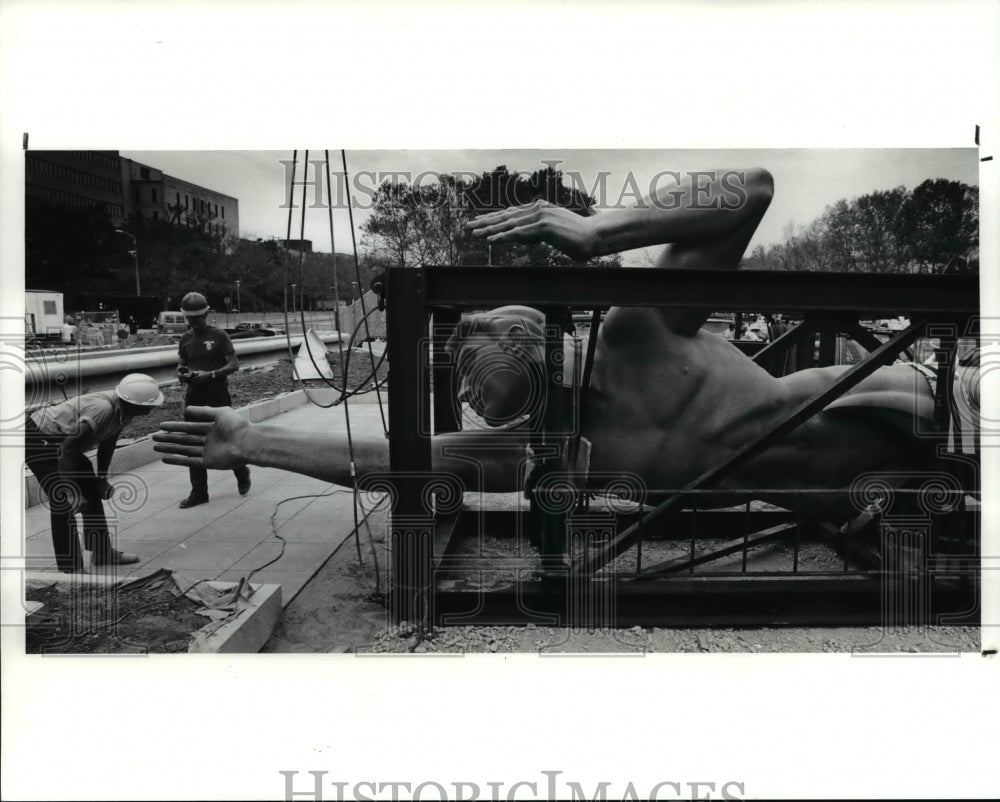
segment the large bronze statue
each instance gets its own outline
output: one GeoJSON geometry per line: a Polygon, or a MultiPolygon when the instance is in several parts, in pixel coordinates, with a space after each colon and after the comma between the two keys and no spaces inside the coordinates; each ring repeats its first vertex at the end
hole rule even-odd
{"type": "MultiPolygon", "coordinates": [[[[812,368],[776,379],[720,335],[701,330],[711,309],[612,308],[601,325],[582,420],[582,434],[589,446],[589,472],[596,478],[631,473],[652,490],[680,489],[831,385],[848,367],[812,368]]],[[[674,268],[714,270],[725,283],[725,271],[736,269],[773,196],[773,177],[764,169],[720,171],[714,181],[688,180],[634,208],[585,217],[542,201],[485,215],[471,223],[474,234],[494,243],[546,242],[574,258],[583,259],[651,245],[668,244],[657,266],[667,284],[674,268]]],[[[932,378],[908,363],[883,367],[770,448],[727,476],[717,487],[722,491],[784,489],[848,489],[856,477],[870,471],[898,472],[924,465],[931,456],[927,439],[916,436],[921,419],[930,423],[934,404],[932,378]]],[[[462,321],[450,341],[464,401],[492,427],[507,426],[500,437],[488,429],[435,435],[432,450],[433,468],[459,475],[469,490],[514,491],[522,485],[528,435],[519,436],[506,425],[531,406],[539,383],[533,378],[542,360],[543,316],[529,307],[506,307],[462,321]],[[447,455],[445,446],[467,447],[495,442],[478,467],[447,455]]],[[[193,422],[167,424],[155,437],[167,463],[223,469],[249,464],[293,471],[345,485],[352,483],[345,435],[293,431],[274,424],[253,424],[229,409],[190,410],[193,422]]],[[[388,443],[381,436],[353,444],[358,475],[388,470],[388,443]]],[[[851,514],[846,493],[812,498],[809,509],[851,514]]],[[[975,378],[969,370],[959,376],[967,407],[978,407],[975,378]]],[[[716,503],[728,502],[721,492],[716,503]]]]}

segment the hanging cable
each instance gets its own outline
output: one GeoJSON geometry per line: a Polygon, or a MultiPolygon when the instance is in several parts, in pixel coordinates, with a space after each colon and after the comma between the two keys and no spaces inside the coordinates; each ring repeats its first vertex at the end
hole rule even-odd
{"type": "MultiPolygon", "coordinates": [[[[364,570],[359,531],[362,522],[359,518],[358,509],[360,502],[349,405],[346,401],[353,393],[347,391],[347,361],[342,359],[342,389],[334,387],[341,393],[341,398],[328,405],[318,403],[310,397],[305,387],[306,396],[313,404],[322,408],[329,408],[343,401],[352,485],[353,501],[352,507],[354,523],[353,533],[360,567],[364,570]]],[[[290,240],[295,179],[297,163],[297,149],[293,153],[292,179],[289,194],[289,212],[286,236],[286,244],[290,240]]],[[[290,357],[294,365],[289,332],[287,291],[288,287],[288,260],[286,255],[285,262],[284,313],[286,325],[286,341],[290,357]]],[[[306,192],[307,182],[303,180],[299,254],[301,275],[303,256],[304,223],[306,204],[306,192]]],[[[380,574],[374,540],[369,527],[368,531],[376,573],[375,596],[381,596],[380,574]]],[[[353,215],[351,215],[352,241],[354,245],[354,259],[360,287],[360,276],[355,237],[353,230],[353,215]]],[[[372,378],[376,377],[378,367],[375,363],[374,356],[369,343],[369,352],[372,363],[372,378]]],[[[333,244],[332,203],[327,203],[331,208],[329,214],[329,221],[331,232],[331,248],[333,244]]],[[[382,411],[381,397],[379,394],[379,404],[385,431],[385,417],[382,411]]],[[[307,342],[307,350],[315,368],[316,364],[307,342]]],[[[308,166],[308,151],[305,151],[305,161],[308,166]]],[[[352,340],[360,327],[356,325],[352,340]]],[[[362,321],[366,326],[367,332],[367,316],[362,321]]],[[[331,200],[328,181],[328,201],[331,200]]],[[[348,194],[348,208],[350,213],[350,200],[348,194]]],[[[334,267],[336,267],[336,259],[334,250],[334,267]]],[[[303,336],[305,334],[303,314],[303,336]]],[[[380,388],[376,381],[376,392],[380,388]]],[[[329,172],[329,162],[327,158],[327,168],[329,172]]],[[[346,174],[346,156],[344,164],[346,174]]],[[[364,520],[367,527],[367,515],[364,520]]]]}
{"type": "MultiPolygon", "coordinates": [[[[349,185],[346,158],[346,150],[341,149],[342,161],[345,179],[345,188],[347,205],[349,217],[356,277],[359,285],[361,306],[363,315],[367,313],[362,286],[356,239],[353,220],[353,213],[349,185]]],[[[384,432],[388,437],[388,429],[380,391],[376,390],[378,403],[384,432]]],[[[374,355],[371,348],[370,331],[366,325],[366,338],[368,339],[369,352],[374,374],[375,370],[374,355]]]]}

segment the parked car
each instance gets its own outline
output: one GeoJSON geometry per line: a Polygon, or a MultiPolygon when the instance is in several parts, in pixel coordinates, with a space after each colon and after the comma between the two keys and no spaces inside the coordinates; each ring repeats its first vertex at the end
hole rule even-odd
{"type": "Polygon", "coordinates": [[[256,337],[267,337],[280,335],[284,335],[286,331],[269,327],[262,321],[242,321],[234,327],[225,329],[232,339],[240,339],[256,337]]]}

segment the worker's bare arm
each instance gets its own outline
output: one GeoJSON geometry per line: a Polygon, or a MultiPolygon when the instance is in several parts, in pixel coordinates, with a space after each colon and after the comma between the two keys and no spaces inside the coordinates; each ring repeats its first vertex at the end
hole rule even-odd
{"type": "Polygon", "coordinates": [[[583,217],[567,209],[542,201],[481,216],[468,225],[475,235],[485,237],[491,243],[544,241],[580,260],[647,246],[674,243],[718,242],[749,227],[752,234],[767,208],[773,193],[773,179],[762,167],[745,170],[715,170],[676,174],[677,182],[666,183],[634,208],[608,211],[589,217],[583,217]]]}
{"type": "MultiPolygon", "coordinates": [[[[164,463],[227,470],[245,464],[287,470],[345,486],[352,486],[355,477],[389,472],[389,446],[385,437],[354,437],[352,444],[342,432],[317,433],[273,424],[254,424],[229,408],[188,407],[189,422],[164,422],[162,430],[154,434],[155,450],[165,455],[164,463]],[[354,464],[352,472],[352,446],[354,464]]],[[[518,469],[524,458],[526,439],[508,434],[499,439],[490,432],[456,432],[432,438],[432,467],[435,472],[446,472],[457,476],[468,490],[495,492],[517,490],[518,469]]]]}

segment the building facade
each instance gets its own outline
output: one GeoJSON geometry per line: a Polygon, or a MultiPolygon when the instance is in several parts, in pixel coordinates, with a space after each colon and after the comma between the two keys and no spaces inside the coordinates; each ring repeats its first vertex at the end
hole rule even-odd
{"type": "Polygon", "coordinates": [[[239,216],[238,199],[196,184],[171,176],[156,168],[122,157],[121,168],[125,196],[126,216],[136,213],[147,219],[162,220],[176,224],[199,228],[216,236],[239,236],[239,216]]]}
{"type": "Polygon", "coordinates": [[[239,201],[232,196],[165,174],[162,170],[120,156],[118,151],[26,151],[25,156],[25,187],[27,204],[33,201],[68,208],[85,209],[95,207],[107,213],[113,225],[122,227],[132,215],[138,213],[144,218],[195,227],[217,236],[239,236],[239,201]]]}
{"type": "Polygon", "coordinates": [[[82,209],[95,207],[107,213],[114,225],[121,226],[127,218],[121,161],[117,151],[35,151],[25,152],[25,181],[26,203],[37,202],[69,208],[82,209]]]}

